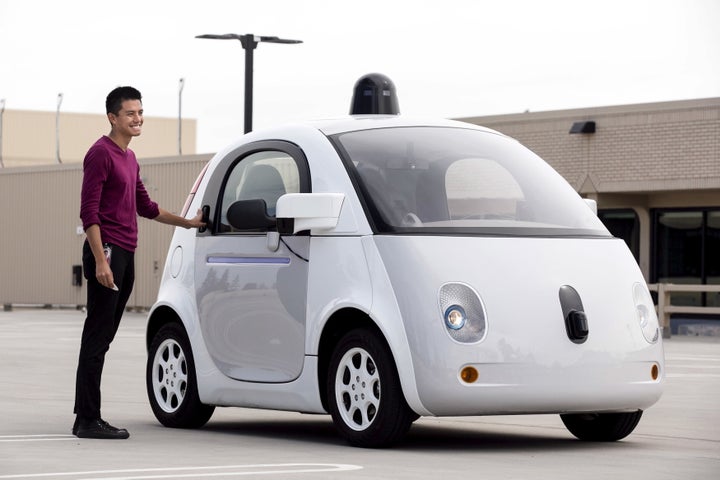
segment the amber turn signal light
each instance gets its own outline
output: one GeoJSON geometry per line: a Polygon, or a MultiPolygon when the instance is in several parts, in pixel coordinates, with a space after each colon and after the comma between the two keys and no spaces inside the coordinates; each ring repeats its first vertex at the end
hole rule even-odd
{"type": "Polygon", "coordinates": [[[472,366],[468,366],[463,368],[460,372],[460,377],[463,382],[468,383],[474,383],[478,379],[479,375],[478,371],[472,366]]]}

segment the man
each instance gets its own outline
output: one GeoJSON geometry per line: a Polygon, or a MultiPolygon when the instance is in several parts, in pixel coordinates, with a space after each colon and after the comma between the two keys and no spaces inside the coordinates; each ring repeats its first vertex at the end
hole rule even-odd
{"type": "Polygon", "coordinates": [[[106,109],[111,128],[110,134],[100,138],[88,151],[84,160],[80,215],[87,238],[83,247],[83,267],[87,280],[87,315],[83,329],[76,380],[75,412],[76,418],[71,432],[81,438],[127,439],[129,435],[128,430],[114,427],[102,419],[100,409],[101,400],[100,387],[105,355],[116,333],[134,282],[134,252],[137,245],[137,214],[166,224],[189,228],[204,227],[200,213],[189,220],[164,210],[151,200],[141,180],[136,156],[128,147],[132,138],[140,135],[143,122],[143,110],[140,92],[133,87],[117,87],[106,97],[106,109]]]}

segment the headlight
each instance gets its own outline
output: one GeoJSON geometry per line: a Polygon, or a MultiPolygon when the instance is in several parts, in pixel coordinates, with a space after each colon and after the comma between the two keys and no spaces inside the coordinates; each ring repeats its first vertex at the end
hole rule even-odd
{"type": "Polygon", "coordinates": [[[458,330],[464,327],[466,322],[466,315],[464,310],[461,306],[457,305],[452,305],[446,309],[444,317],[447,327],[453,330],[458,330]]]}
{"type": "Polygon", "coordinates": [[[485,307],[479,295],[468,285],[461,283],[447,283],[441,286],[439,293],[439,306],[445,328],[452,339],[461,343],[478,343],[485,337],[487,329],[487,321],[485,307]]]}
{"type": "Polygon", "coordinates": [[[640,283],[633,284],[633,298],[635,306],[636,317],[645,339],[650,343],[656,343],[659,338],[659,325],[657,316],[655,312],[654,305],[646,286],[640,283]]]}

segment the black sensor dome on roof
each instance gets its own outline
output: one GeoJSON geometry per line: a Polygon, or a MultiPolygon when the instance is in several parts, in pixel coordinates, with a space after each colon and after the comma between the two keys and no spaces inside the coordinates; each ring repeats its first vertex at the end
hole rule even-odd
{"type": "Polygon", "coordinates": [[[377,73],[372,73],[362,76],[356,83],[354,87],[353,96],[350,111],[351,115],[383,114],[390,115],[395,115],[399,114],[399,109],[397,95],[394,83],[387,76],[377,73]]]}

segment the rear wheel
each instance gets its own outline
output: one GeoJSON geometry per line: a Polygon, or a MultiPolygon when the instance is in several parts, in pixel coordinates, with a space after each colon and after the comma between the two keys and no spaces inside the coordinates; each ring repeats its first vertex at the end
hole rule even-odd
{"type": "Polygon", "coordinates": [[[626,437],[635,429],[642,415],[643,411],[639,410],[635,412],[623,413],[602,413],[580,414],[565,414],[560,416],[567,429],[580,440],[589,441],[616,441],[626,437]]]}
{"type": "Polygon", "coordinates": [[[165,426],[176,428],[198,428],[207,423],[214,411],[214,406],[202,404],[199,400],[194,362],[189,342],[182,326],[173,323],[163,326],[154,337],[149,352],[146,373],[147,392],[151,407],[157,419],[165,426]]]}
{"type": "Polygon", "coordinates": [[[340,433],[353,445],[361,447],[383,447],[396,442],[404,436],[417,416],[406,403],[392,356],[384,340],[373,332],[363,329],[357,329],[346,334],[338,343],[331,356],[327,387],[328,403],[333,420],[340,433]]]}

